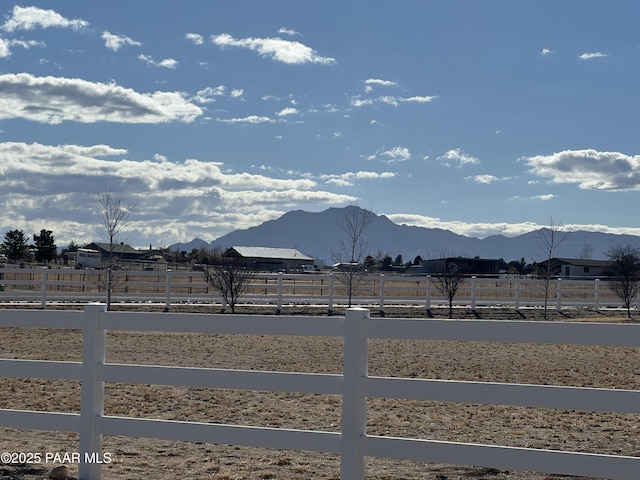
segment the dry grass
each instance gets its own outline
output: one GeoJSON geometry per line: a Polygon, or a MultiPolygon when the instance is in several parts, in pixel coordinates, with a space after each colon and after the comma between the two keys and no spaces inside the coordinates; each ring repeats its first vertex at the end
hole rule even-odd
{"type": "MultiPolygon", "coordinates": [[[[385,399],[370,399],[369,434],[617,454],[640,455],[639,416],[588,412],[385,399]]],[[[370,373],[374,375],[640,389],[640,349],[537,345],[491,344],[475,342],[372,340],[370,344],[370,373]]],[[[108,384],[106,388],[106,414],[111,415],[339,431],[341,400],[336,396],[257,392],[148,385],[108,384]]],[[[107,436],[104,449],[113,455],[113,462],[103,468],[103,478],[110,480],[139,479],[170,475],[184,478],[231,479],[339,479],[339,458],[335,455],[107,436]]],[[[138,333],[109,332],[107,359],[112,362],[224,368],[341,373],[342,364],[342,339],[326,338],[138,333]]],[[[367,458],[367,478],[372,480],[463,479],[470,478],[540,480],[565,477],[476,467],[465,467],[367,458]]],[[[80,361],[81,354],[81,331],[6,328],[0,337],[0,357],[80,361]]],[[[79,412],[79,382],[32,379],[3,379],[0,400],[2,408],[79,412]]],[[[1,428],[0,451],[75,452],[78,448],[77,434],[25,431],[1,428]]],[[[457,310],[458,316],[511,319],[539,319],[539,309],[521,312],[489,309],[480,311],[457,310]]],[[[552,317],[572,321],[622,321],[617,310],[609,314],[573,309],[560,314],[551,311],[552,317]]],[[[425,315],[422,309],[399,309],[385,312],[389,316],[425,315]]],[[[22,480],[42,478],[41,474],[17,476],[22,480]]],[[[431,316],[444,317],[447,311],[433,310],[431,316]]]]}

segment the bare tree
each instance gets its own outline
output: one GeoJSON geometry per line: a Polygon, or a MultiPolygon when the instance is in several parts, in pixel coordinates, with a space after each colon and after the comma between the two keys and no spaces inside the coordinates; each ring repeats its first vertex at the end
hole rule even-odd
{"type": "Polygon", "coordinates": [[[563,232],[561,224],[557,223],[553,217],[550,217],[549,226],[538,231],[538,234],[540,243],[541,255],[542,260],[537,263],[537,273],[542,282],[544,297],[544,311],[543,316],[546,321],[547,318],[548,301],[551,282],[555,272],[553,262],[553,258],[557,256],[557,253],[560,246],[568,237],[568,232],[563,232]]]}
{"type": "Polygon", "coordinates": [[[607,284],[610,290],[616,294],[623,302],[627,310],[628,318],[631,318],[631,303],[637,297],[640,290],[640,249],[627,244],[623,246],[618,245],[610,248],[606,253],[610,263],[608,270],[609,277],[607,284]]]}
{"type": "Polygon", "coordinates": [[[368,254],[369,246],[364,235],[366,229],[377,217],[374,212],[355,206],[347,206],[342,217],[336,224],[345,236],[331,247],[331,254],[335,263],[340,263],[341,267],[336,273],[336,279],[346,287],[348,299],[348,307],[352,306],[353,295],[366,273],[363,264],[363,260],[368,254]]]}
{"type": "Polygon", "coordinates": [[[436,259],[440,261],[436,272],[432,272],[431,277],[431,281],[440,294],[448,301],[448,315],[450,319],[453,317],[453,303],[456,295],[468,276],[469,268],[468,264],[460,257],[454,257],[445,253],[436,259]]]}
{"type": "Polygon", "coordinates": [[[589,243],[584,243],[580,252],[578,256],[579,259],[587,260],[593,258],[593,248],[591,244],[589,243]]]}
{"type": "Polygon", "coordinates": [[[108,239],[108,256],[103,265],[106,271],[105,289],[107,294],[106,306],[108,311],[110,309],[112,293],[114,286],[114,271],[115,263],[114,246],[118,244],[120,235],[128,225],[130,213],[135,207],[135,204],[124,204],[124,195],[122,192],[114,193],[109,190],[103,190],[97,194],[97,199],[100,209],[99,214],[108,239]]]}
{"type": "Polygon", "coordinates": [[[231,312],[235,314],[235,308],[238,301],[242,295],[246,292],[255,276],[256,272],[241,264],[237,264],[230,260],[221,264],[203,267],[204,276],[207,283],[216,289],[222,297],[223,301],[222,312],[224,312],[227,304],[231,308],[231,312]]]}

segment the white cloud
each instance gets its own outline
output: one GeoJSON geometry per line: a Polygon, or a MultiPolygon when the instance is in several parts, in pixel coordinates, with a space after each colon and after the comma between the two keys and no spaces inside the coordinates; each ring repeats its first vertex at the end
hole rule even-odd
{"type": "Polygon", "coordinates": [[[400,98],[401,103],[402,102],[415,103],[429,103],[438,98],[438,96],[415,96],[411,97],[405,98],[400,98]]]}
{"type": "Polygon", "coordinates": [[[288,28],[280,27],[277,32],[279,33],[288,35],[293,36],[297,36],[301,35],[300,33],[295,30],[291,29],[286,29],[288,28]]]}
{"type": "Polygon", "coordinates": [[[351,106],[356,107],[360,107],[368,105],[372,105],[374,102],[372,99],[368,98],[362,99],[362,98],[358,96],[352,98],[350,104],[351,102],[351,106]]]}
{"type": "Polygon", "coordinates": [[[591,52],[589,53],[584,53],[579,56],[580,61],[581,60],[588,60],[598,58],[606,57],[609,55],[601,52],[591,52]]]}
{"type": "Polygon", "coordinates": [[[553,50],[547,48],[543,48],[541,52],[541,55],[546,56],[551,55],[553,52],[554,54],[553,50]]]}
{"type": "Polygon", "coordinates": [[[497,177],[493,175],[487,174],[480,174],[482,175],[471,176],[464,178],[469,181],[473,181],[480,184],[490,184],[499,181],[504,181],[512,179],[510,177],[497,177]]]}
{"type": "MultiPolygon", "coordinates": [[[[484,238],[490,235],[500,234],[511,237],[523,234],[546,227],[548,228],[548,224],[539,224],[532,222],[509,223],[505,222],[470,222],[446,220],[436,217],[430,217],[425,215],[396,213],[397,214],[384,214],[395,223],[428,228],[437,228],[449,230],[458,234],[473,237],[484,238]]],[[[564,224],[563,231],[592,231],[616,234],[640,235],[640,227],[611,227],[600,224],[564,224]]]]}
{"type": "Polygon", "coordinates": [[[124,123],[160,123],[174,121],[190,122],[203,114],[202,110],[184,98],[182,94],[177,92],[156,92],[149,94],[142,94],[113,83],[105,84],[60,77],[38,77],[25,73],[0,75],[0,89],[3,93],[3,100],[0,104],[0,119],[19,118],[45,123],[59,123],[63,121],[73,121],[85,123],[104,121],[124,123]]]}
{"type": "Polygon", "coordinates": [[[368,79],[363,82],[367,85],[386,86],[395,86],[399,85],[395,82],[386,80],[379,79],[375,79],[371,78],[372,79],[368,79]]]}
{"type": "Polygon", "coordinates": [[[105,41],[105,46],[110,49],[116,51],[126,45],[133,46],[141,46],[141,43],[130,38],[122,35],[112,34],[108,31],[104,31],[101,38],[105,41]]]}
{"type": "Polygon", "coordinates": [[[4,31],[12,32],[16,30],[32,30],[38,27],[45,29],[48,28],[71,28],[74,30],[79,30],[90,25],[87,21],[80,19],[67,19],[53,10],[46,10],[31,6],[31,7],[14,6],[12,13],[1,27],[4,31]]]}
{"type": "Polygon", "coordinates": [[[537,195],[532,197],[532,199],[537,200],[541,200],[546,201],[551,200],[557,196],[553,194],[540,194],[542,195],[537,195]]]}
{"type": "Polygon", "coordinates": [[[363,98],[360,96],[356,96],[352,97],[350,102],[352,107],[361,107],[375,104],[376,103],[381,103],[396,106],[398,106],[402,103],[429,103],[437,99],[439,96],[422,96],[402,97],[386,95],[383,95],[376,98],[363,98]]]}
{"type": "Polygon", "coordinates": [[[10,56],[11,52],[8,41],[0,37],[0,58],[5,58],[10,56]]]}
{"type": "Polygon", "coordinates": [[[332,184],[341,187],[353,186],[357,180],[370,180],[389,179],[396,176],[396,172],[382,172],[382,173],[367,171],[359,171],[357,172],[348,172],[340,174],[324,174],[319,177],[321,180],[328,184],[332,184]]]}
{"type": "Polygon", "coordinates": [[[202,35],[194,33],[189,33],[185,34],[185,39],[192,41],[194,44],[198,45],[202,45],[204,42],[202,35]]]}
{"type": "Polygon", "coordinates": [[[479,164],[480,160],[477,158],[469,155],[465,153],[460,149],[451,149],[441,156],[437,157],[438,161],[447,166],[452,166],[454,163],[460,166],[468,164],[479,164]]]}
{"type": "Polygon", "coordinates": [[[286,107],[277,113],[278,116],[282,116],[293,115],[299,114],[299,112],[296,108],[290,107],[286,107]]]}
{"type": "Polygon", "coordinates": [[[34,47],[44,47],[46,46],[45,42],[41,41],[31,40],[24,40],[16,39],[6,40],[0,37],[0,58],[5,58],[11,56],[11,47],[17,46],[22,48],[27,49],[34,47]]]}
{"type": "Polygon", "coordinates": [[[230,124],[241,123],[257,124],[262,123],[274,123],[277,121],[269,117],[263,116],[251,115],[251,116],[235,118],[226,119],[220,118],[216,119],[218,122],[230,124]]]}
{"type": "Polygon", "coordinates": [[[137,58],[143,61],[149,65],[156,67],[160,67],[172,69],[176,68],[178,63],[177,60],[170,58],[164,59],[158,62],[154,60],[151,56],[143,54],[139,54],[137,58]]]}
{"type": "Polygon", "coordinates": [[[235,88],[230,92],[230,96],[233,98],[237,98],[241,97],[244,93],[244,90],[242,89],[235,88]]]}
{"type": "Polygon", "coordinates": [[[295,64],[316,63],[326,65],[333,65],[337,63],[335,59],[328,57],[319,56],[313,49],[299,42],[295,41],[284,40],[280,38],[249,38],[237,39],[228,34],[224,33],[219,35],[213,35],[211,39],[214,44],[223,48],[228,47],[236,47],[249,49],[258,52],[261,56],[270,57],[277,61],[289,64],[295,64]]]}
{"type": "Polygon", "coordinates": [[[195,95],[194,100],[200,103],[211,103],[216,101],[215,97],[224,96],[226,89],[225,85],[221,85],[216,87],[207,87],[197,92],[196,97],[195,95]]]}
{"type": "Polygon", "coordinates": [[[548,179],[555,184],[570,183],[577,184],[581,189],[618,191],[623,190],[640,190],[640,155],[631,156],[618,152],[600,152],[593,149],[567,150],[549,155],[541,155],[525,158],[526,164],[531,167],[530,173],[548,179]]]}
{"type": "Polygon", "coordinates": [[[461,235],[472,236],[483,238],[490,235],[501,234],[508,236],[515,236],[541,228],[541,226],[531,222],[513,223],[481,223],[483,222],[472,223],[460,221],[449,221],[438,218],[415,214],[385,214],[394,223],[427,228],[437,228],[449,230],[461,235]]]}
{"type": "Polygon", "coordinates": [[[367,157],[368,160],[375,160],[377,159],[389,164],[399,162],[405,161],[411,159],[411,153],[407,147],[398,146],[388,150],[380,149],[374,154],[367,157]]]}

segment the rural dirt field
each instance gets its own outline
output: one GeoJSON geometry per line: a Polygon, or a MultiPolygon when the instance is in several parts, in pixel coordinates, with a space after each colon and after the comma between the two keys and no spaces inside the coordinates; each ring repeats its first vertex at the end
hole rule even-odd
{"type": "MultiPolygon", "coordinates": [[[[625,455],[640,456],[639,415],[380,399],[369,399],[368,434],[625,455]]],[[[370,375],[640,389],[640,349],[437,341],[370,340],[370,375]]],[[[145,479],[149,478],[222,479],[339,479],[339,456],[327,454],[120,437],[105,437],[105,451],[110,453],[113,461],[102,468],[104,480],[145,479]]],[[[106,414],[126,416],[275,427],[340,431],[340,397],[287,393],[252,392],[148,385],[106,384],[106,414]]],[[[342,373],[342,339],[321,338],[108,332],[107,362],[266,370],[342,373]]],[[[469,467],[367,458],[367,480],[467,479],[553,480],[573,477],[481,467],[469,467]]],[[[0,358],[81,361],[82,331],[73,330],[1,328],[0,333],[0,358]]],[[[0,408],[80,412],[80,382],[3,378],[0,390],[0,408]]],[[[0,428],[0,452],[78,452],[78,434],[32,431],[0,428]]],[[[541,320],[541,309],[520,310],[489,308],[476,310],[456,309],[455,318],[541,320]]],[[[586,309],[567,309],[560,313],[550,309],[549,320],[618,322],[627,320],[620,309],[600,312],[586,309]]],[[[0,465],[0,479],[31,480],[46,478],[56,463],[36,465],[0,465]]],[[[386,310],[386,317],[427,317],[424,309],[399,308],[386,310]]],[[[309,311],[303,307],[287,307],[282,314],[324,314],[324,310],[309,311]]],[[[127,306],[117,308],[162,311],[162,306],[127,306]]],[[[430,310],[431,317],[446,318],[447,309],[430,310]]],[[[216,307],[198,307],[197,313],[217,313],[216,307]]],[[[194,307],[176,306],[172,311],[188,311],[194,307]]],[[[238,313],[255,313],[247,307],[239,307],[238,313]]],[[[69,463],[72,475],[77,475],[77,464],[69,463]]],[[[636,311],[631,321],[640,321],[636,311]]]]}

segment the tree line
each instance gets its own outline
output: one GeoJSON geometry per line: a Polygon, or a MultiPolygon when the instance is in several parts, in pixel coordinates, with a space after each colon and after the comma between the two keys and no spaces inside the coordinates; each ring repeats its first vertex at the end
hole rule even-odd
{"type": "Polygon", "coordinates": [[[7,259],[14,261],[35,261],[41,263],[47,263],[56,260],[57,256],[57,247],[55,243],[52,230],[41,229],[39,234],[33,234],[33,244],[29,244],[29,238],[23,230],[15,229],[6,232],[0,248],[7,259]]]}

